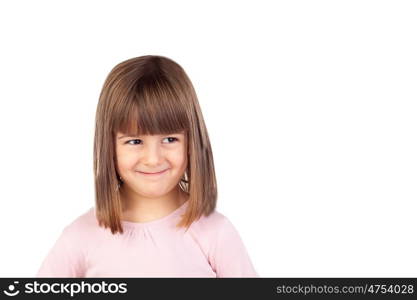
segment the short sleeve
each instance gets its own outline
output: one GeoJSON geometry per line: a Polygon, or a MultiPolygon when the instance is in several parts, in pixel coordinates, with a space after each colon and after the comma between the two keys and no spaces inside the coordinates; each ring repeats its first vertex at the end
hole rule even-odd
{"type": "Polygon", "coordinates": [[[40,268],[37,273],[36,277],[84,277],[84,256],[79,246],[77,248],[78,243],[72,238],[73,234],[66,228],[63,231],[42,263],[40,268]]]}
{"type": "Polygon", "coordinates": [[[216,240],[211,250],[210,258],[211,260],[211,264],[218,277],[259,277],[251,261],[245,246],[238,232],[231,222],[225,217],[223,217],[222,224],[219,229],[216,240]]]}

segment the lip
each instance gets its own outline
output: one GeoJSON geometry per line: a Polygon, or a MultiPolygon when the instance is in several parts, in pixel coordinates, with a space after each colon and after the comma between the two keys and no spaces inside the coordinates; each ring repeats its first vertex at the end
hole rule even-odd
{"type": "Polygon", "coordinates": [[[150,176],[152,177],[161,175],[165,173],[168,169],[166,169],[160,172],[153,173],[149,173],[138,171],[137,172],[142,175],[146,176],[150,176]]]}

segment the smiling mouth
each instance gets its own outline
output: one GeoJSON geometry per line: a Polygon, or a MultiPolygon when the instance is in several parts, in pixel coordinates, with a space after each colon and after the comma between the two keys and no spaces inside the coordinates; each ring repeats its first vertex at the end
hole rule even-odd
{"type": "Polygon", "coordinates": [[[165,170],[158,172],[152,173],[137,171],[139,173],[145,175],[157,175],[162,174],[169,169],[165,169],[165,170]]]}

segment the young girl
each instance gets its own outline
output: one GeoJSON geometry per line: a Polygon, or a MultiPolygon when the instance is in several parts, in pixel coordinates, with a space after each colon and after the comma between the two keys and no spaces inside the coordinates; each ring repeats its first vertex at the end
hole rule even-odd
{"type": "Polygon", "coordinates": [[[211,146],[196,94],[191,82],[182,67],[168,57],[147,55],[130,59],[115,66],[106,79],[100,95],[96,116],[94,149],[95,205],[64,228],[60,236],[48,254],[37,273],[37,277],[258,277],[241,238],[232,223],[223,215],[216,211],[217,189],[211,146]]]}

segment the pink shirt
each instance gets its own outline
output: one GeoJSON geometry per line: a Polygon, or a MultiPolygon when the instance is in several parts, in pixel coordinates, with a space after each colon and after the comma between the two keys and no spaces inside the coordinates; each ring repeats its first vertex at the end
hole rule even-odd
{"type": "Polygon", "coordinates": [[[150,222],[140,223],[121,221],[125,233],[112,235],[109,228],[105,229],[99,226],[95,216],[95,211],[93,207],[66,226],[43,262],[36,276],[41,277],[259,277],[252,264],[242,240],[232,223],[223,215],[215,210],[209,217],[203,216],[192,224],[186,233],[184,228],[176,229],[175,225],[179,221],[189,202],[187,201],[174,211],[165,217],[150,222]]]}

